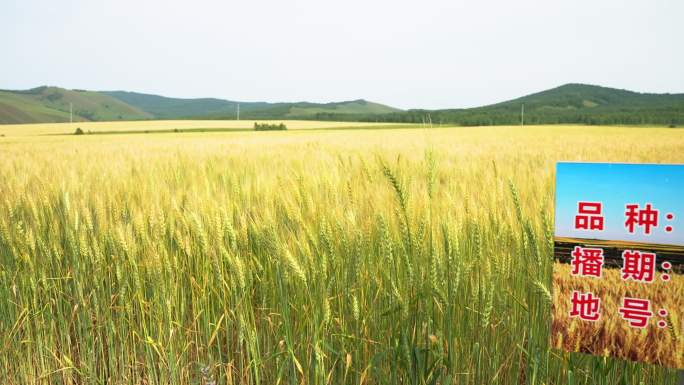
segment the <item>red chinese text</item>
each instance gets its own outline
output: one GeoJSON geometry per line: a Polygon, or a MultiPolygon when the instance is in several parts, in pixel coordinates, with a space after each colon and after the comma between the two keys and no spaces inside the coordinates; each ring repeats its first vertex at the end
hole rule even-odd
{"type": "Polygon", "coordinates": [[[594,296],[592,292],[582,293],[573,290],[571,301],[571,306],[570,317],[577,317],[583,320],[590,321],[595,321],[599,319],[600,315],[600,298],[594,296]]]}
{"type": "Polygon", "coordinates": [[[604,228],[604,218],[602,215],[602,202],[578,202],[578,213],[575,217],[575,229],[580,230],[595,230],[602,231],[604,228]]]}
{"type": "Polygon", "coordinates": [[[632,250],[624,250],[622,254],[623,262],[623,266],[621,270],[623,280],[631,280],[650,283],[655,279],[656,253],[649,253],[632,250]]]}
{"type": "Polygon", "coordinates": [[[622,306],[618,309],[624,320],[628,321],[631,327],[640,328],[645,328],[653,314],[650,310],[650,300],[644,299],[624,297],[622,306]]]}
{"type": "Polygon", "coordinates": [[[572,259],[571,263],[572,267],[571,275],[582,276],[601,277],[604,260],[603,249],[597,248],[584,248],[576,245],[572,253],[572,259]]]}
{"type": "Polygon", "coordinates": [[[643,232],[647,235],[651,234],[652,228],[658,226],[658,209],[653,209],[651,204],[647,203],[644,209],[640,209],[638,204],[627,204],[625,214],[626,218],[625,227],[630,233],[635,233],[635,226],[643,227],[643,232]]]}

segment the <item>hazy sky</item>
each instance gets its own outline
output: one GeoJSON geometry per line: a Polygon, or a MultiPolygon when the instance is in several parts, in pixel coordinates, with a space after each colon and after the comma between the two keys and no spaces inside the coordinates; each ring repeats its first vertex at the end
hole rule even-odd
{"type": "Polygon", "coordinates": [[[475,106],[497,102],[571,82],[589,83],[648,92],[684,92],[684,1],[577,0],[564,2],[548,0],[491,1],[429,0],[414,1],[388,0],[314,0],[190,1],[4,0],[0,6],[0,88],[21,89],[47,85],[98,90],[128,90],[180,97],[213,97],[249,101],[336,101],[363,98],[403,108],[415,107],[434,108],[475,106]]]}

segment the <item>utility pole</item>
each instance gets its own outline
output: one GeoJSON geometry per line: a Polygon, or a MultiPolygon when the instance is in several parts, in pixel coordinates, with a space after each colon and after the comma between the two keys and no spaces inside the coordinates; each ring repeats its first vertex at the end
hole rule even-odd
{"type": "Polygon", "coordinates": [[[236,115],[237,113],[237,119],[235,120],[240,120],[240,105],[241,104],[237,103],[237,110],[236,115]]]}
{"type": "Polygon", "coordinates": [[[70,102],[70,123],[73,123],[73,103],[70,102]]]}
{"type": "Polygon", "coordinates": [[[524,102],[521,107],[521,127],[525,126],[524,125],[524,102]]]}

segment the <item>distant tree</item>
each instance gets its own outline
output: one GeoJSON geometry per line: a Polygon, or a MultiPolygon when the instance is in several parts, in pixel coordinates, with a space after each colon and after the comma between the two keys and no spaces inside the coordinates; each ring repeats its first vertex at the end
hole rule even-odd
{"type": "Polygon", "coordinates": [[[282,123],[277,124],[261,123],[255,122],[254,125],[254,130],[257,131],[264,131],[283,130],[287,130],[286,124],[282,123]]]}
{"type": "Polygon", "coordinates": [[[84,133],[84,132],[80,127],[76,129],[74,135],[83,135],[84,133]]]}

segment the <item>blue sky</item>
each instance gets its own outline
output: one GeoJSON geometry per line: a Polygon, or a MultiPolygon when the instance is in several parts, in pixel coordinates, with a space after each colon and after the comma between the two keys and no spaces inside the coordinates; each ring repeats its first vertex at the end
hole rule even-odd
{"type": "Polygon", "coordinates": [[[556,186],[555,235],[565,237],[586,238],[643,242],[674,245],[684,245],[684,165],[628,164],[588,163],[562,163],[557,163],[556,186]],[[625,227],[625,204],[639,204],[642,209],[646,203],[651,203],[654,209],[659,209],[658,227],[652,229],[651,235],[645,235],[642,228],[636,227],[634,233],[629,233],[625,227]],[[602,202],[605,224],[604,231],[574,230],[574,224],[578,201],[602,202]],[[667,213],[675,215],[673,220],[666,220],[667,213]],[[665,232],[665,226],[672,226],[673,232],[665,232]]]}
{"type": "Polygon", "coordinates": [[[402,108],[460,108],[495,103],[569,83],[587,83],[646,92],[684,92],[684,52],[682,48],[684,0],[651,0],[647,1],[597,0],[554,1],[544,0],[422,0],[262,0],[240,1],[210,0],[128,0],[106,1],[74,0],[4,0],[0,2],[0,89],[23,89],[46,85],[95,90],[127,90],[176,97],[214,97],[243,101],[298,101],[327,102],[362,98],[402,108]]]}

